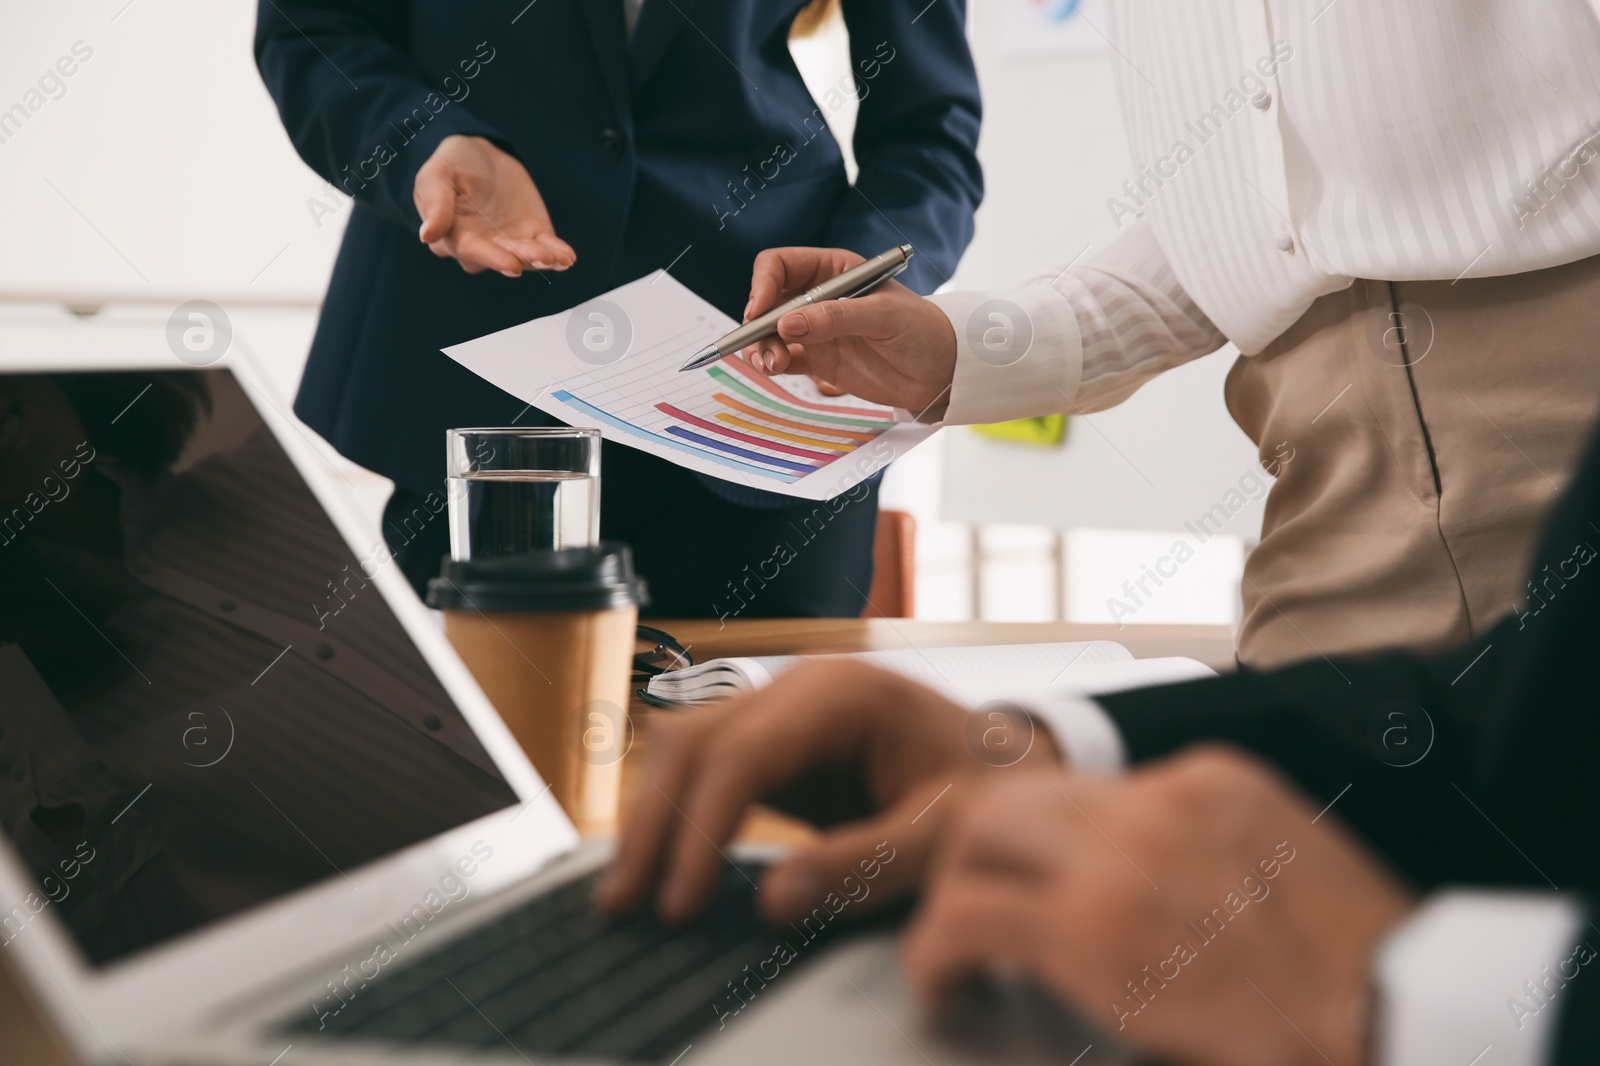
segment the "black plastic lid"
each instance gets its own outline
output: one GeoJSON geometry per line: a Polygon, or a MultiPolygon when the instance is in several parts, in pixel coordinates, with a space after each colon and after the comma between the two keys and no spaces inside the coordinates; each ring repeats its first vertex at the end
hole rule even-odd
{"type": "Polygon", "coordinates": [[[537,551],[476,561],[443,560],[441,575],[429,581],[427,603],[436,609],[512,612],[594,611],[649,603],[646,583],[634,573],[630,546],[623,543],[606,541],[592,547],[537,551]]]}

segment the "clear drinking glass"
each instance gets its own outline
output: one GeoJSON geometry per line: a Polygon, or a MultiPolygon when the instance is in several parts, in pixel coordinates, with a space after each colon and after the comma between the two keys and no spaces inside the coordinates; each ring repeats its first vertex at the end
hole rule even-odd
{"type": "Polygon", "coordinates": [[[448,485],[452,558],[463,562],[536,550],[592,546],[599,540],[601,435],[598,430],[572,427],[526,428],[458,428],[447,431],[448,485]]]}

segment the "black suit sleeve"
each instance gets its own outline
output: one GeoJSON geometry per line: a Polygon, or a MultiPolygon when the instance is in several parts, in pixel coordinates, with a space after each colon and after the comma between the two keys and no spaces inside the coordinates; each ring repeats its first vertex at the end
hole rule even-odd
{"type": "MultiPolygon", "coordinates": [[[[1553,1054],[1550,1059],[1553,1066],[1588,1066],[1593,1063],[1600,1045],[1600,980],[1595,980],[1600,974],[1589,973],[1589,968],[1600,964],[1600,959],[1586,964],[1577,977],[1563,992],[1559,1007],[1553,1054]]],[[[1600,915],[1592,911],[1589,917],[1591,933],[1600,915]]]]}
{"type": "Polygon", "coordinates": [[[937,0],[924,4],[885,3],[881,0],[845,0],[842,11],[849,33],[855,92],[860,101],[853,142],[859,170],[853,189],[847,192],[829,222],[824,242],[871,256],[902,242],[915,243],[919,254],[900,280],[920,293],[929,293],[949,279],[974,232],[974,214],[983,196],[983,177],[976,153],[981,111],[979,88],[965,33],[964,0],[937,0]]]}
{"type": "Polygon", "coordinates": [[[1600,808],[1595,761],[1600,754],[1600,517],[1600,441],[1598,437],[1550,518],[1533,570],[1527,606],[1463,649],[1432,657],[1391,654],[1364,659],[1314,660],[1269,673],[1243,673],[1180,686],[1135,691],[1100,699],[1120,729],[1133,761],[1154,758],[1199,741],[1224,740],[1263,755],[1338,813],[1402,871],[1425,887],[1452,880],[1600,890],[1600,849],[1575,845],[1573,826],[1592,826],[1600,808]]]}
{"type": "Polygon", "coordinates": [[[412,230],[421,224],[411,196],[416,173],[443,139],[454,134],[482,135],[504,146],[508,140],[450,97],[465,94],[462,78],[441,73],[436,80],[409,56],[406,39],[410,4],[399,0],[261,0],[254,47],[258,68],[297,152],[312,169],[347,194],[412,230]]]}
{"type": "Polygon", "coordinates": [[[1410,877],[1426,887],[1451,879],[1500,880],[1519,870],[1502,847],[1476,848],[1487,827],[1463,800],[1453,782],[1473,792],[1469,771],[1486,730],[1479,697],[1493,686],[1494,665],[1480,660],[1455,686],[1451,684],[1481,648],[1472,645],[1466,654],[1427,660],[1395,654],[1358,662],[1316,660],[1269,673],[1246,672],[1173,687],[1140,690],[1099,699],[1119,727],[1132,762],[1158,758],[1197,742],[1221,741],[1247,749],[1275,764],[1322,803],[1336,803],[1337,812],[1410,877]]]}

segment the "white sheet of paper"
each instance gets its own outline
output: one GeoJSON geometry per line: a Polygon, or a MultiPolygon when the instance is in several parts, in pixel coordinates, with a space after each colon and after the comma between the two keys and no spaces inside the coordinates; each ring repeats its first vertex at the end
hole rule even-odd
{"type": "Polygon", "coordinates": [[[737,323],[661,270],[571,309],[443,349],[445,354],[502,389],[569,424],[600,429],[605,438],[640,449],[696,471],[755,488],[812,500],[828,499],[848,491],[935,432],[932,426],[894,422],[892,409],[848,397],[823,397],[806,376],[764,377],[736,356],[685,374],[677,369],[700,349],[735,328],[737,323]]]}

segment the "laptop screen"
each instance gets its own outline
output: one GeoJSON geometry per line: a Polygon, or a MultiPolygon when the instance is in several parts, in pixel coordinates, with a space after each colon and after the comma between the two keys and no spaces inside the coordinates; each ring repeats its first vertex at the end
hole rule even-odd
{"type": "Polygon", "coordinates": [[[48,909],[65,923],[92,962],[104,964],[396,851],[518,801],[369,578],[392,561],[380,542],[353,554],[229,371],[0,373],[0,825],[38,883],[25,900],[0,899],[0,941],[14,941],[48,909]]]}

